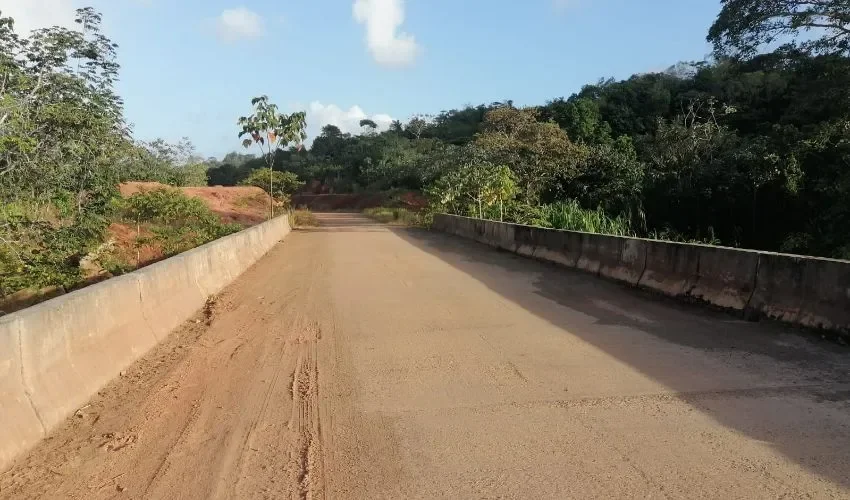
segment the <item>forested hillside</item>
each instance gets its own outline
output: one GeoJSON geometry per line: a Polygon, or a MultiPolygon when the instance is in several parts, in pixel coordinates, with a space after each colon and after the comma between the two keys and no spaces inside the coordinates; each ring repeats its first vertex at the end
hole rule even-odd
{"type": "MultiPolygon", "coordinates": [[[[327,125],[309,150],[278,152],[276,167],[293,172],[306,181],[318,180],[326,191],[343,192],[397,188],[422,189],[431,194],[435,210],[535,224],[643,235],[823,256],[850,258],[850,63],[850,9],[845,2],[762,2],[754,0],[727,0],[708,36],[717,49],[712,60],[678,64],[661,73],[637,74],[622,82],[604,78],[567,97],[558,97],[537,106],[519,107],[506,101],[415,117],[406,123],[394,122],[388,131],[376,132],[375,124],[364,120],[362,135],[342,134],[337,127],[327,125]]],[[[211,181],[234,184],[251,166],[243,162],[228,162],[210,171],[211,181]]]]}

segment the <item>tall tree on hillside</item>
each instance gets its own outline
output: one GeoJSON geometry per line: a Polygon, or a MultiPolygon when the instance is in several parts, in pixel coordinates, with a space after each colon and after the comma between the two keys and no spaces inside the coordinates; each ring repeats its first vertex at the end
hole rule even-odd
{"type": "Polygon", "coordinates": [[[370,119],[361,119],[359,122],[360,127],[366,130],[366,134],[373,134],[377,131],[378,126],[376,122],[370,119]]]}
{"type": "Polygon", "coordinates": [[[611,141],[611,126],[601,118],[598,102],[586,97],[573,99],[567,100],[560,98],[550,101],[544,106],[540,108],[541,119],[553,121],[566,131],[569,138],[574,142],[593,143],[603,143],[611,141]]]}
{"type": "Polygon", "coordinates": [[[9,18],[0,18],[0,191],[4,202],[24,196],[51,198],[60,192],[73,191],[77,199],[76,205],[79,213],[98,194],[115,187],[107,174],[112,174],[118,152],[126,149],[126,128],[122,115],[122,102],[113,89],[120,68],[116,60],[116,45],[100,32],[101,15],[90,8],[77,10],[78,30],[56,27],[35,30],[27,39],[14,33],[14,21],[9,18]]]}
{"type": "Polygon", "coordinates": [[[526,202],[535,203],[539,201],[542,194],[558,174],[571,169],[571,161],[574,148],[566,133],[553,122],[538,122],[539,113],[537,109],[531,108],[518,109],[513,107],[503,106],[488,112],[485,117],[481,132],[476,136],[475,145],[483,151],[491,162],[497,165],[506,165],[514,172],[521,187],[526,202]]]}
{"type": "Polygon", "coordinates": [[[238,123],[242,128],[239,137],[250,136],[243,140],[243,146],[247,148],[254,144],[259,147],[266,161],[269,170],[270,220],[274,215],[274,164],[277,151],[284,148],[291,143],[299,144],[306,139],[306,113],[302,111],[293,113],[289,115],[279,113],[277,105],[270,103],[267,96],[254,97],[251,102],[256,112],[248,117],[240,117],[238,123]]]}
{"type": "Polygon", "coordinates": [[[433,120],[433,117],[429,115],[414,115],[405,127],[404,127],[410,138],[418,140],[421,138],[423,133],[433,120]]]}
{"type": "Polygon", "coordinates": [[[806,34],[806,40],[798,43],[799,48],[816,54],[831,53],[850,54],[850,3],[846,0],[722,0],[723,7],[717,19],[710,29],[707,39],[713,43],[717,52],[747,59],[756,54],[762,46],[788,41],[788,44],[795,44],[791,39],[802,34],[806,34]]]}

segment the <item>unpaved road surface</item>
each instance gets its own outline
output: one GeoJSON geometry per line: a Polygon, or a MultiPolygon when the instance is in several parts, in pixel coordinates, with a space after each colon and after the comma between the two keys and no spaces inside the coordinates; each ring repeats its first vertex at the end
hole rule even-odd
{"type": "Polygon", "coordinates": [[[585,275],[527,260],[444,235],[379,226],[353,214],[321,215],[322,227],[295,232],[217,298],[215,304],[102,391],[48,439],[0,476],[0,497],[7,498],[741,498],[850,498],[850,351],[774,325],[747,323],[726,315],[679,304],[585,275]]]}

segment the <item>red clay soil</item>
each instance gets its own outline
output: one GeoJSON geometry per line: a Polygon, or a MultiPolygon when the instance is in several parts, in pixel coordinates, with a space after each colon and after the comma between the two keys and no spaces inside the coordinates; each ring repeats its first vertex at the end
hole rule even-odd
{"type": "MultiPolygon", "coordinates": [[[[225,223],[237,223],[245,227],[256,225],[267,219],[269,198],[263,189],[250,186],[239,186],[233,187],[215,186],[213,187],[188,187],[178,188],[188,196],[201,199],[225,223]]],[[[114,241],[117,253],[123,261],[136,267],[142,267],[163,259],[162,249],[148,244],[138,249],[134,243],[139,235],[136,228],[126,224],[114,223],[108,227],[109,239],[114,241]]],[[[170,187],[156,182],[130,182],[119,185],[121,195],[125,197],[141,192],[170,187]]],[[[151,236],[142,226],[141,236],[151,236]]]]}
{"type": "MultiPolygon", "coordinates": [[[[250,186],[224,187],[190,187],[178,188],[188,196],[201,199],[225,223],[237,223],[245,227],[256,225],[266,220],[268,212],[269,197],[262,189],[250,186]]],[[[114,246],[114,255],[132,268],[140,268],[154,263],[165,258],[162,248],[155,244],[147,244],[137,248],[136,242],[138,237],[153,236],[143,225],[138,230],[133,224],[111,223],[107,231],[107,241],[111,241],[114,246]]],[[[21,290],[19,294],[0,299],[0,314],[13,312],[69,291],[58,287],[50,287],[40,290],[21,290]]],[[[130,182],[119,185],[121,195],[127,197],[140,192],[163,188],[174,188],[155,182],[130,182]]],[[[85,273],[85,281],[74,288],[81,288],[111,277],[110,273],[100,269],[85,273]]]]}
{"type": "Polygon", "coordinates": [[[135,243],[138,236],[142,237],[151,236],[150,231],[143,227],[138,230],[134,227],[130,225],[119,223],[111,223],[108,229],[109,238],[114,241],[115,247],[115,254],[124,262],[136,268],[145,266],[156,262],[160,260],[164,257],[162,249],[158,246],[150,244],[137,247],[135,243]]]}
{"type": "MultiPolygon", "coordinates": [[[[221,217],[222,222],[228,223],[235,222],[247,227],[258,224],[266,220],[268,214],[269,198],[265,191],[257,187],[249,186],[213,186],[211,187],[188,187],[178,188],[186,195],[200,199],[205,202],[210,209],[221,217]]],[[[169,187],[156,182],[130,182],[121,184],[120,189],[121,194],[126,197],[139,192],[169,187]]]]}
{"type": "Polygon", "coordinates": [[[426,208],[428,205],[428,199],[420,193],[410,191],[412,192],[406,192],[399,196],[399,198],[404,207],[415,210],[420,210],[426,208]]]}

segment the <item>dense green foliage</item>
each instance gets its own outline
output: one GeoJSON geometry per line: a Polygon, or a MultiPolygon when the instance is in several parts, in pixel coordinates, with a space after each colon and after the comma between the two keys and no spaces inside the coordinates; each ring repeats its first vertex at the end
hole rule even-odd
{"type": "Polygon", "coordinates": [[[240,181],[239,185],[253,186],[258,187],[264,190],[268,193],[271,186],[274,191],[270,193],[276,198],[283,201],[288,202],[291,195],[298,191],[304,184],[293,172],[271,171],[267,168],[260,168],[250,171],[249,175],[240,181]]]}
{"type": "Polygon", "coordinates": [[[152,233],[152,237],[137,237],[136,245],[150,244],[160,246],[165,255],[172,255],[206,243],[241,229],[238,224],[223,224],[218,217],[200,199],[187,197],[178,190],[161,188],[134,194],[128,198],[115,200],[117,211],[122,220],[138,227],[144,224],[146,231],[152,233]]]}
{"type": "MultiPolygon", "coordinates": [[[[302,111],[293,113],[289,115],[278,112],[278,106],[269,102],[267,95],[253,98],[251,102],[255,113],[247,117],[240,117],[237,124],[242,128],[238,135],[243,141],[243,146],[247,149],[253,144],[259,148],[266,165],[265,169],[267,182],[265,190],[270,194],[269,218],[275,217],[273,197],[279,194],[283,196],[288,196],[288,192],[294,190],[297,179],[291,179],[290,173],[281,180],[290,181],[288,186],[276,187],[276,178],[274,168],[276,152],[292,143],[300,144],[306,137],[306,113],[302,111]]],[[[252,172],[247,179],[252,185],[259,185],[257,172],[252,172]]]]}
{"type": "Polygon", "coordinates": [[[609,216],[600,208],[593,210],[584,209],[574,200],[542,205],[535,211],[524,215],[531,220],[522,221],[528,224],[552,228],[624,236],[632,236],[630,221],[622,216],[614,218],[609,216]]]}
{"type": "Polygon", "coordinates": [[[730,53],[745,57],[753,56],[764,45],[781,44],[814,53],[847,55],[850,50],[850,4],[845,0],[721,0],[723,7],[719,17],[709,30],[709,39],[720,53],[730,53]],[[811,36],[813,31],[819,36],[811,36]]]}
{"type": "Polygon", "coordinates": [[[426,214],[404,208],[376,207],[363,210],[363,214],[381,223],[405,226],[420,226],[425,225],[426,214]]]}
{"type": "Polygon", "coordinates": [[[210,160],[206,161],[195,155],[193,144],[185,138],[178,143],[172,144],[160,139],[147,143],[141,142],[132,150],[133,154],[120,174],[119,181],[153,181],[172,186],[208,186],[208,171],[210,167],[210,160]]]}
{"type": "Polygon", "coordinates": [[[416,117],[380,133],[366,123],[362,135],[344,133],[334,125],[326,125],[309,150],[292,148],[275,153],[275,168],[295,173],[315,192],[349,192],[405,189],[428,192],[434,210],[522,222],[535,221],[557,227],[573,227],[597,213],[612,223],[586,224],[607,231],[833,257],[850,258],[850,60],[846,47],[846,9],[841,2],[825,1],[822,11],[792,14],[774,6],[781,3],[803,8],[803,3],[727,0],[708,38],[719,48],[715,59],[706,62],[681,63],[661,73],[639,74],[623,81],[601,80],[566,98],[558,98],[541,105],[521,108],[508,101],[416,117]],[[584,211],[581,217],[541,215],[575,213],[576,208],[584,211]],[[823,22],[830,27],[807,32],[823,22]]]}
{"type": "MultiPolygon", "coordinates": [[[[156,181],[174,186],[207,185],[207,163],[194,155],[192,145],[186,140],[174,145],[160,139],[149,143],[135,143],[123,118],[123,102],[113,89],[118,75],[117,46],[101,33],[101,15],[89,8],[78,10],[77,30],[58,27],[35,30],[28,38],[16,34],[13,19],[0,17],[0,298],[22,289],[57,286],[74,287],[85,278],[81,263],[103,250],[105,231],[110,222],[122,215],[116,211],[119,183],[126,181],[156,181]]],[[[193,202],[194,212],[189,218],[192,229],[176,228],[183,235],[162,235],[176,249],[226,231],[214,226],[193,202]]]]}
{"type": "Polygon", "coordinates": [[[96,245],[106,224],[105,216],[122,171],[130,162],[133,147],[122,118],[121,99],[112,91],[118,67],[115,61],[115,47],[100,31],[100,16],[90,9],[79,10],[80,32],[57,27],[34,31],[30,38],[21,38],[14,32],[12,19],[0,17],[0,207],[0,293],[4,294],[29,285],[68,284],[74,282],[79,274],[79,261],[90,247],[96,245]]]}

